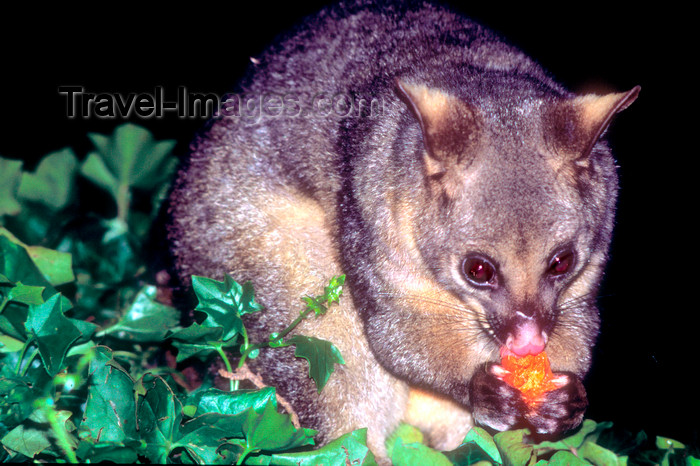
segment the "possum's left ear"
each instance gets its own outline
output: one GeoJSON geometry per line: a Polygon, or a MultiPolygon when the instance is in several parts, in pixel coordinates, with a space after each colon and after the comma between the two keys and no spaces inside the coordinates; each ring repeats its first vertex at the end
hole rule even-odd
{"type": "Polygon", "coordinates": [[[589,156],[593,148],[607,128],[615,114],[625,109],[635,101],[642,87],[637,86],[627,92],[606,94],[601,96],[592,94],[580,96],[553,104],[544,114],[544,123],[545,139],[548,145],[558,153],[564,155],[567,160],[582,161],[589,156]]]}

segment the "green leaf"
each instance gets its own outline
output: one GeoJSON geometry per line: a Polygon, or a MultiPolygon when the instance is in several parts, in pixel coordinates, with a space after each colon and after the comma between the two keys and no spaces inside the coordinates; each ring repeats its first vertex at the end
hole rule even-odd
{"type": "Polygon", "coordinates": [[[0,177],[0,217],[4,215],[15,215],[20,212],[21,207],[17,199],[21,178],[21,170],[23,162],[19,160],[11,160],[0,157],[0,173],[3,173],[0,177]]]}
{"type": "MultiPolygon", "coordinates": [[[[56,434],[50,427],[47,417],[47,412],[43,406],[34,410],[28,418],[28,421],[15,427],[13,430],[3,437],[2,443],[8,448],[31,458],[44,451],[51,448],[56,442],[56,434]]],[[[73,423],[68,420],[73,414],[69,411],[55,411],[51,408],[57,423],[69,430],[74,429],[73,423]]],[[[72,448],[76,445],[76,441],[72,436],[68,435],[66,439],[72,448]]]]}
{"type": "Polygon", "coordinates": [[[206,327],[196,323],[166,336],[173,339],[173,344],[178,350],[176,361],[179,362],[193,356],[206,356],[211,352],[216,351],[216,342],[220,341],[224,330],[220,327],[206,327]]]}
{"type": "Polygon", "coordinates": [[[38,346],[41,358],[48,373],[53,377],[65,367],[64,360],[69,347],[83,334],[71,320],[64,316],[64,309],[60,294],[56,294],[42,304],[29,306],[28,316],[25,326],[27,333],[32,335],[38,346]]]}
{"type": "Polygon", "coordinates": [[[418,464],[428,466],[451,466],[452,462],[442,453],[431,448],[421,443],[409,443],[405,445],[400,437],[394,445],[393,451],[391,457],[392,464],[396,466],[409,466],[418,464]]]}
{"type": "Polygon", "coordinates": [[[16,283],[20,282],[26,285],[33,286],[43,286],[47,288],[42,296],[46,299],[56,292],[37,267],[25,249],[21,245],[14,242],[10,237],[6,236],[7,230],[0,228],[0,273],[12,283],[16,283]]]}
{"type": "Polygon", "coordinates": [[[206,326],[221,326],[224,332],[222,337],[224,341],[234,338],[238,334],[242,334],[243,326],[240,316],[250,313],[259,311],[263,308],[255,300],[251,282],[246,283],[242,286],[235,281],[227,274],[222,282],[204,277],[192,276],[192,286],[199,302],[195,309],[206,314],[207,318],[202,324],[206,326]]]}
{"type": "Polygon", "coordinates": [[[67,148],[61,151],[49,154],[41,159],[34,173],[23,173],[19,187],[19,198],[39,203],[53,210],[58,210],[67,206],[71,201],[74,194],[75,176],[77,172],[78,161],[72,150],[67,148]]]}
{"type": "Polygon", "coordinates": [[[42,296],[45,287],[39,286],[32,286],[24,285],[20,282],[16,282],[18,283],[8,291],[7,298],[12,301],[28,305],[38,305],[44,303],[44,300],[42,296]]]}
{"type": "Polygon", "coordinates": [[[90,436],[94,441],[123,442],[127,439],[137,439],[135,411],[134,382],[125,369],[113,359],[112,351],[108,347],[97,346],[89,368],[90,378],[83,422],[80,424],[81,437],[90,436]]]}
{"type": "Polygon", "coordinates": [[[105,330],[103,334],[110,334],[122,340],[126,340],[142,342],[153,341],[161,341],[170,330],[178,325],[179,319],[179,312],[172,307],[156,301],[157,291],[156,286],[143,286],[122,318],[114,325],[105,330]]]}
{"type": "Polygon", "coordinates": [[[684,449],[685,445],[678,441],[667,437],[657,436],[656,439],[656,444],[657,448],[666,450],[671,449],[684,449]]]}
{"type": "Polygon", "coordinates": [[[51,446],[52,442],[50,439],[49,430],[44,426],[34,423],[23,423],[14,428],[2,438],[2,443],[6,448],[32,458],[51,446]]]}
{"type": "Polygon", "coordinates": [[[424,436],[420,430],[409,424],[405,423],[401,423],[387,439],[385,443],[387,451],[387,456],[391,457],[394,445],[399,438],[404,443],[424,443],[424,436]]]}
{"type": "Polygon", "coordinates": [[[210,390],[190,401],[198,404],[197,414],[203,411],[207,411],[184,424],[181,430],[182,436],[177,442],[177,446],[184,447],[194,460],[199,462],[216,463],[225,460],[220,448],[225,443],[228,454],[235,456],[252,454],[262,450],[275,452],[312,444],[315,431],[307,429],[297,430],[292,424],[288,415],[277,413],[273,389],[269,388],[258,391],[232,392],[227,398],[224,392],[210,390]]]}
{"type": "Polygon", "coordinates": [[[609,422],[596,423],[595,421],[586,418],[575,433],[563,439],[556,441],[545,441],[535,445],[535,449],[545,448],[549,448],[557,450],[564,449],[579,448],[585,441],[591,437],[595,439],[602,431],[611,427],[613,423],[609,422]]]}
{"type": "Polygon", "coordinates": [[[454,450],[444,453],[455,465],[471,465],[486,461],[490,464],[502,464],[503,460],[496,444],[493,438],[487,431],[480,427],[475,426],[470,429],[460,446],[454,450]]]}
{"type": "Polygon", "coordinates": [[[589,463],[578,457],[569,451],[563,450],[554,454],[550,459],[548,464],[552,466],[589,466],[589,463]]]}
{"type": "Polygon", "coordinates": [[[171,452],[175,447],[176,443],[181,436],[180,431],[180,426],[182,418],[182,405],[165,381],[160,377],[147,374],[143,377],[141,384],[146,390],[145,396],[140,397],[138,425],[142,440],[146,442],[145,453],[149,460],[154,463],[166,463],[171,452]]]}
{"type": "Polygon", "coordinates": [[[494,436],[494,440],[499,449],[505,465],[508,466],[523,466],[529,464],[534,455],[534,448],[530,445],[523,443],[524,436],[530,433],[528,429],[520,429],[511,431],[499,432],[494,436]]]}
{"type": "Polygon", "coordinates": [[[317,388],[319,394],[335,369],[335,364],[345,364],[342,356],[337,348],[330,342],[318,338],[296,335],[287,340],[287,345],[296,345],[295,356],[305,358],[309,363],[309,376],[315,381],[317,388]]]}
{"type": "Polygon", "coordinates": [[[216,350],[217,346],[229,347],[235,345],[238,335],[242,335],[245,330],[240,315],[261,310],[261,306],[255,302],[252,285],[248,283],[242,286],[235,282],[230,276],[226,275],[224,281],[220,282],[209,278],[196,276],[192,276],[192,285],[199,302],[195,310],[205,313],[206,317],[201,324],[196,323],[184,329],[167,334],[166,337],[174,340],[173,344],[179,349],[177,361],[181,361],[195,355],[203,355],[216,350]]]}
{"type": "Polygon", "coordinates": [[[102,441],[96,444],[92,438],[87,438],[82,440],[76,449],[76,456],[84,462],[99,463],[110,462],[120,464],[129,464],[136,463],[138,459],[137,453],[134,447],[126,445],[120,442],[110,442],[102,441]]]}
{"type": "Polygon", "coordinates": [[[26,344],[22,341],[12,337],[8,335],[4,335],[0,334],[0,353],[12,353],[21,350],[24,346],[26,344]]]}
{"type": "Polygon", "coordinates": [[[263,413],[259,413],[252,409],[248,410],[246,421],[243,426],[243,430],[246,440],[245,446],[247,452],[254,452],[262,450],[275,452],[287,450],[306,445],[314,445],[313,435],[314,431],[303,429],[297,430],[292,423],[289,415],[278,413],[274,403],[266,403],[263,413]]]}
{"type": "Polygon", "coordinates": [[[305,466],[328,465],[353,465],[375,466],[376,462],[373,455],[367,446],[366,439],[367,429],[360,429],[344,435],[322,447],[316,450],[305,452],[273,454],[270,458],[265,458],[267,462],[254,463],[252,458],[246,464],[267,464],[279,466],[305,466]]]}
{"type": "Polygon", "coordinates": [[[119,189],[120,183],[116,176],[114,176],[98,153],[90,152],[80,168],[81,173],[92,182],[109,192],[115,200],[119,195],[119,189]]]}
{"type": "Polygon", "coordinates": [[[87,134],[98,151],[90,153],[81,167],[81,173],[96,184],[111,193],[118,204],[122,191],[131,187],[136,187],[150,190],[157,188],[159,184],[171,174],[173,165],[172,159],[168,156],[175,144],[174,140],[155,142],[150,132],[144,128],[128,123],[116,128],[110,137],[94,133],[87,134]]]}
{"type": "Polygon", "coordinates": [[[345,275],[341,275],[332,277],[330,281],[328,286],[324,288],[324,296],[326,301],[330,304],[334,303],[338,303],[343,291],[343,286],[345,282],[345,275]]]}
{"type": "Polygon", "coordinates": [[[41,387],[37,387],[36,380],[28,377],[19,377],[7,364],[0,366],[0,407],[0,435],[5,435],[10,430],[17,426],[28,418],[35,409],[33,405],[34,400],[41,395],[41,387]]]}
{"type": "Polygon", "coordinates": [[[579,457],[586,459],[595,466],[605,466],[618,464],[617,454],[591,441],[586,441],[577,452],[579,457]]]}
{"type": "MultiPolygon", "coordinates": [[[[246,420],[248,413],[241,413],[237,415],[225,415],[217,413],[206,413],[185,423],[181,430],[182,435],[178,440],[175,446],[185,448],[193,460],[201,464],[220,463],[223,457],[219,452],[221,446],[229,439],[236,437],[241,440],[235,440],[239,445],[243,443],[243,434],[242,427],[246,420]]],[[[242,453],[244,447],[240,446],[235,456],[242,453]]]]}
{"type": "Polygon", "coordinates": [[[271,387],[266,387],[259,390],[238,390],[234,392],[227,392],[212,388],[202,391],[197,392],[194,396],[188,399],[188,405],[194,405],[196,408],[196,415],[200,415],[208,413],[215,413],[231,415],[239,414],[248,409],[252,409],[258,413],[262,413],[269,402],[276,406],[275,388],[271,387]]]}
{"type": "Polygon", "coordinates": [[[301,298],[306,304],[306,308],[314,311],[315,315],[318,316],[323,315],[327,312],[327,308],[320,299],[311,297],[310,296],[306,296],[301,298]]]}
{"type": "Polygon", "coordinates": [[[56,286],[73,282],[75,279],[72,268],[72,258],[71,254],[46,248],[41,246],[27,246],[26,249],[32,259],[43,275],[51,285],[56,286]]]}
{"type": "Polygon", "coordinates": [[[15,283],[20,282],[26,285],[35,286],[43,286],[47,289],[43,293],[44,300],[57,292],[53,287],[74,281],[72,269],[72,259],[70,254],[57,251],[38,246],[26,246],[4,228],[0,228],[0,274],[15,283]]]}
{"type": "Polygon", "coordinates": [[[424,444],[424,436],[418,429],[405,423],[400,425],[392,434],[386,443],[387,449],[387,454],[391,459],[393,464],[398,466],[419,464],[429,466],[451,466],[452,462],[443,454],[431,448],[424,444]]]}

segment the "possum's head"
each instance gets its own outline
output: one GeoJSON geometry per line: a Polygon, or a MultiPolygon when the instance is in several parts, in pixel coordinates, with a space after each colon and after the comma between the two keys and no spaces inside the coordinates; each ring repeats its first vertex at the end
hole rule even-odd
{"type": "Polygon", "coordinates": [[[399,93],[416,120],[422,140],[422,183],[393,194],[391,211],[397,212],[388,242],[407,244],[401,268],[386,267],[394,284],[393,299],[393,314],[381,312],[364,316],[368,334],[378,340],[375,350],[388,366],[401,367],[401,350],[383,351],[387,338],[403,339],[412,334],[415,344],[404,348],[431,362],[421,368],[440,380],[440,372],[462,371],[461,377],[469,377],[475,366],[506,348],[517,355],[536,354],[547,348],[554,369],[586,374],[599,325],[595,297],[607,256],[613,222],[617,185],[614,161],[601,137],[613,115],[633,102],[640,89],[608,95],[575,97],[535,92],[517,99],[496,91],[476,103],[425,85],[398,81],[399,93]],[[403,325],[411,329],[402,336],[395,334],[403,325]],[[430,364],[440,367],[436,372],[428,368],[430,364]]]}

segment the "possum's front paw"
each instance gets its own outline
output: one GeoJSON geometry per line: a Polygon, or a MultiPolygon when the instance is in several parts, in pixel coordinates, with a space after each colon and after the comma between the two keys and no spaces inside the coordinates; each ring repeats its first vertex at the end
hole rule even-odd
{"type": "Polygon", "coordinates": [[[500,377],[500,366],[488,362],[474,374],[469,384],[469,397],[472,414],[477,423],[501,431],[507,430],[520,423],[527,408],[518,390],[505,383],[500,377]]]}
{"type": "Polygon", "coordinates": [[[585,389],[579,377],[571,373],[558,373],[555,380],[558,386],[560,387],[545,394],[541,402],[534,406],[529,408],[525,416],[526,421],[533,427],[535,432],[542,434],[557,434],[577,427],[582,421],[588,403],[585,389]]]}

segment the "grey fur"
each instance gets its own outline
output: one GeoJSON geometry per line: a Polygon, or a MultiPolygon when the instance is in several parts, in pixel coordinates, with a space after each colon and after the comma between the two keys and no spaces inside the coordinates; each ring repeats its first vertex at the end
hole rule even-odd
{"type": "MultiPolygon", "coordinates": [[[[265,351],[256,362],[266,379],[290,399],[306,425],[318,429],[325,440],[351,429],[368,426],[370,447],[382,458],[385,437],[404,416],[411,386],[426,389],[445,402],[445,419],[464,419],[465,425],[446,429],[427,419],[422,426],[436,446],[448,448],[468,430],[469,408],[478,413],[470,399],[470,379],[494,361],[508,334],[520,325],[515,310],[529,308],[549,337],[547,349],[554,369],[579,380],[587,372],[599,323],[594,297],[607,258],[618,182],[610,150],[598,137],[613,114],[631,103],[637,90],[608,99],[578,99],[552,80],[537,64],[486,29],[443,8],[418,2],[394,3],[358,1],[327,8],[282,39],[257,59],[235,96],[268,101],[256,119],[235,106],[224,110],[193,143],[190,158],[181,171],[171,197],[169,235],[180,278],[187,284],[191,273],[220,279],[227,272],[239,281],[252,280],[265,311],[249,323],[255,338],[286,326],[298,311],[300,295],[317,293],[332,274],[347,273],[346,295],[340,307],[322,318],[302,325],[298,332],[326,338],[337,344],[347,361],[318,397],[303,364],[286,351],[265,351]],[[499,287],[478,288],[460,276],[461,261],[470,251],[486,255],[498,264],[499,287]],[[564,279],[545,279],[549,257],[564,244],[576,251],[576,266],[564,279]],[[366,99],[361,113],[329,111],[318,95],[366,99]],[[426,89],[448,102],[449,113],[440,113],[419,90],[426,89]]],[[[552,433],[563,427],[557,419],[544,416],[525,420],[552,433]]],[[[475,419],[489,425],[509,427],[497,414],[475,419]]]]}

